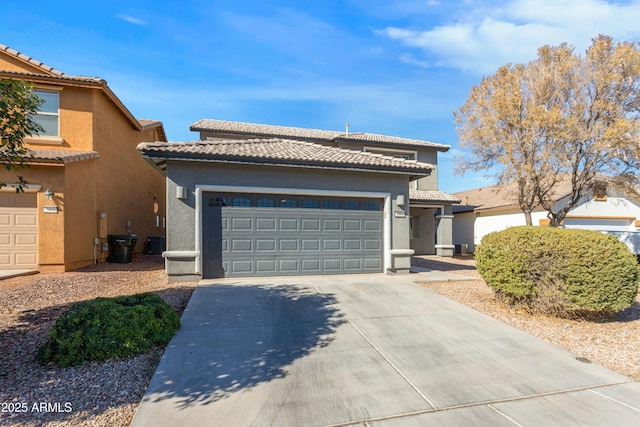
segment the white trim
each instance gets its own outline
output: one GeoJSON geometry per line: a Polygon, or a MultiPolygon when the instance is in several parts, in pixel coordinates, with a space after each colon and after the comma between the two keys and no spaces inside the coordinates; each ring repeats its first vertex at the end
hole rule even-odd
{"type": "MultiPolygon", "coordinates": [[[[22,186],[22,188],[24,192],[37,192],[41,190],[42,185],[34,184],[26,184],[22,186]]],[[[18,184],[5,184],[7,185],[0,187],[0,192],[16,192],[16,187],[17,189],[20,185],[18,184]]]]}
{"type": "Polygon", "coordinates": [[[195,207],[196,211],[195,218],[195,239],[196,257],[195,274],[202,274],[203,269],[201,252],[202,248],[202,209],[203,205],[202,196],[202,192],[228,192],[257,194],[272,194],[305,195],[337,197],[368,198],[375,198],[384,199],[383,214],[383,272],[386,272],[392,266],[391,249],[391,223],[392,219],[391,210],[391,194],[387,192],[370,192],[360,191],[338,190],[306,189],[295,188],[275,187],[236,186],[222,185],[212,185],[200,184],[195,186],[195,207]]]}
{"type": "Polygon", "coordinates": [[[199,256],[199,252],[197,251],[165,251],[161,254],[163,258],[180,258],[184,259],[195,258],[199,256]]]}
{"type": "Polygon", "coordinates": [[[367,145],[363,146],[363,152],[370,152],[376,155],[376,151],[386,152],[393,153],[410,153],[414,155],[413,159],[408,159],[417,161],[418,151],[416,150],[399,149],[387,148],[381,148],[373,146],[365,146],[367,145]],[[370,151],[367,150],[372,150],[370,151]]]}

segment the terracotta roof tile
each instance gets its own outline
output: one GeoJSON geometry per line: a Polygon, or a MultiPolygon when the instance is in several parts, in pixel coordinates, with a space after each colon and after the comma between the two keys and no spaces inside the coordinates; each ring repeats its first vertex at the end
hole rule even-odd
{"type": "Polygon", "coordinates": [[[55,150],[54,149],[29,149],[30,153],[27,157],[27,161],[42,161],[67,164],[73,162],[98,158],[100,157],[98,152],[94,151],[55,150]]]}
{"type": "Polygon", "coordinates": [[[64,76],[65,74],[41,62],[5,45],[0,44],[0,51],[3,51],[42,70],[47,73],[58,76],[64,76]]]}
{"type": "Polygon", "coordinates": [[[180,143],[142,143],[137,146],[145,157],[158,160],[167,159],[199,160],[217,162],[233,162],[262,164],[267,163],[288,166],[301,166],[346,169],[356,169],[375,170],[411,174],[424,176],[429,174],[433,168],[431,164],[395,158],[390,156],[337,148],[309,142],[275,138],[268,139],[231,140],[217,141],[199,141],[180,143]]]}
{"type": "Polygon", "coordinates": [[[373,143],[434,148],[440,151],[447,151],[451,146],[427,141],[403,138],[369,133],[349,133],[338,131],[310,129],[305,128],[269,125],[207,119],[202,119],[191,125],[190,130],[194,131],[262,137],[273,137],[321,141],[348,141],[373,143]]]}
{"type": "Polygon", "coordinates": [[[411,203],[436,203],[455,204],[459,204],[461,200],[447,193],[441,191],[435,190],[428,190],[410,189],[409,195],[411,203]]]}
{"type": "MultiPolygon", "coordinates": [[[[455,193],[452,195],[461,200],[463,206],[470,206],[476,208],[473,210],[484,210],[502,208],[518,208],[517,186],[515,182],[512,182],[503,184],[473,189],[455,193]]],[[[558,182],[553,199],[559,200],[569,194],[571,190],[571,183],[567,180],[558,182]]]]}

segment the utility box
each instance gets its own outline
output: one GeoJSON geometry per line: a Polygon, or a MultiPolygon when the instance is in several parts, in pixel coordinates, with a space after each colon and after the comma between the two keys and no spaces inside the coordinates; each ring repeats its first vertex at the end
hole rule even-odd
{"type": "Polygon", "coordinates": [[[135,246],[137,242],[137,237],[134,233],[129,235],[109,235],[108,240],[111,251],[108,260],[110,262],[127,264],[132,262],[132,259],[135,246]]]}
{"type": "Polygon", "coordinates": [[[455,244],[454,247],[454,254],[457,255],[466,255],[468,251],[468,244],[455,244]]]}
{"type": "Polygon", "coordinates": [[[145,253],[152,255],[161,255],[165,248],[165,240],[164,236],[150,236],[147,240],[145,247],[145,253]]]}

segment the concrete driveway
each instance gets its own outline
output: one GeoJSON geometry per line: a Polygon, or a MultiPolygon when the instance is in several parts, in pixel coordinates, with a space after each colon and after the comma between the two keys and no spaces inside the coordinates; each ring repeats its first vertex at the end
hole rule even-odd
{"type": "Polygon", "coordinates": [[[168,347],[131,426],[331,426],[340,425],[385,426],[473,425],[484,426],[611,426],[640,425],[640,384],[598,365],[577,361],[577,356],[410,282],[413,276],[347,275],[341,276],[275,278],[203,281],[195,292],[182,318],[182,326],[168,347]]]}

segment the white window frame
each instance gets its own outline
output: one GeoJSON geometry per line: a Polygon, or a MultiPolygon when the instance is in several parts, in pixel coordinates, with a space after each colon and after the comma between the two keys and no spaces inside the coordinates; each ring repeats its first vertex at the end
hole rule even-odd
{"type": "Polygon", "coordinates": [[[57,135],[47,135],[43,134],[38,136],[47,139],[53,139],[60,138],[60,91],[47,88],[42,88],[36,87],[33,92],[37,95],[42,92],[55,93],[57,96],[57,109],[55,113],[43,112],[39,110],[36,114],[36,116],[44,116],[51,117],[55,116],[57,118],[56,125],[57,135]]]}

